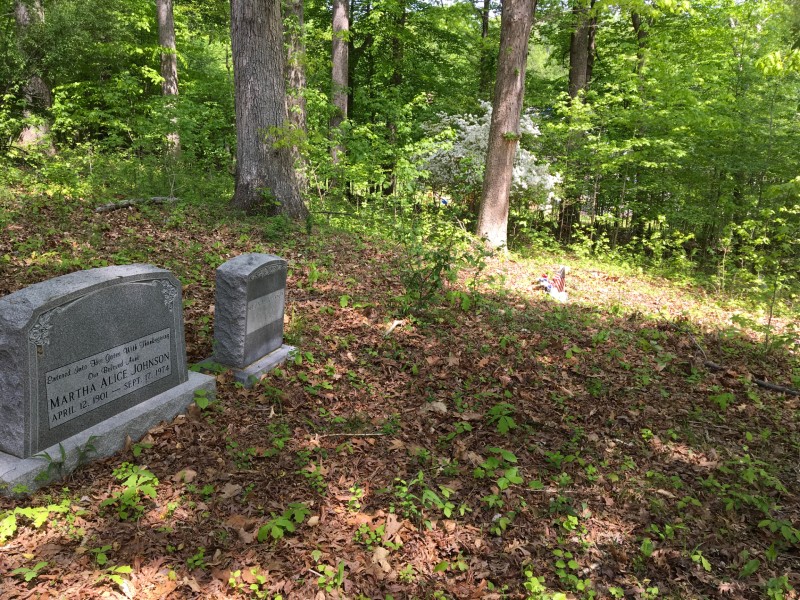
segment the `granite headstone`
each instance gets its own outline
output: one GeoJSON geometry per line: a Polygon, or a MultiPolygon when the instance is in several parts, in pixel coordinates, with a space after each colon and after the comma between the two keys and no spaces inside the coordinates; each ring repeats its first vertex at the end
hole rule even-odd
{"type": "Polygon", "coordinates": [[[28,468],[9,461],[10,456],[23,460],[71,439],[71,448],[87,430],[97,437],[112,430],[122,438],[100,443],[108,455],[123,443],[126,435],[142,435],[162,418],[172,418],[192,401],[194,390],[202,388],[213,392],[213,383],[207,377],[187,372],[180,282],[167,270],[142,264],[100,268],[77,272],[32,285],[0,299],[0,480],[11,481],[7,473],[28,468]],[[127,430],[125,412],[147,402],[148,407],[128,415],[136,422],[127,430]]]}
{"type": "Polygon", "coordinates": [[[246,253],[238,256],[222,264],[216,271],[216,293],[213,361],[233,368],[236,379],[246,383],[263,374],[284,360],[292,348],[283,344],[283,331],[287,262],[278,256],[256,253],[246,253]]]}

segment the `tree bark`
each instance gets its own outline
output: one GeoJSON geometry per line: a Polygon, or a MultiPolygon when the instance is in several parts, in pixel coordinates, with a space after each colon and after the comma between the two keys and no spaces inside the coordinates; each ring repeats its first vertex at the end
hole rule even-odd
{"type": "Polygon", "coordinates": [[[506,246],[509,208],[509,200],[513,171],[513,164],[520,133],[519,125],[524,95],[525,77],[529,40],[537,0],[505,0],[502,5],[500,46],[485,171],[477,231],[478,235],[485,238],[492,247],[506,246]]]}
{"type": "Polygon", "coordinates": [[[575,28],[571,34],[570,45],[569,94],[571,98],[575,98],[580,92],[586,89],[589,81],[589,61],[590,38],[595,38],[591,33],[591,20],[589,16],[589,8],[583,0],[576,0],[573,6],[573,14],[575,18],[575,28]]]}
{"type": "MultiPolygon", "coordinates": [[[[573,6],[573,15],[575,19],[575,24],[570,41],[570,64],[568,86],[568,93],[573,102],[578,101],[579,95],[587,89],[590,83],[594,61],[596,20],[590,16],[591,9],[594,5],[594,0],[575,0],[573,6]]],[[[585,175],[580,182],[573,182],[573,192],[562,202],[559,223],[559,239],[564,242],[570,243],[576,225],[580,224],[581,204],[581,191],[589,181],[585,175]]],[[[568,142],[568,149],[577,150],[583,142],[581,134],[572,134],[568,142]]],[[[576,172],[580,172],[580,168],[576,167],[576,172]]],[[[575,166],[580,167],[580,163],[575,166]]]]}
{"type": "Polygon", "coordinates": [[[21,147],[36,146],[42,146],[48,154],[54,154],[54,149],[49,138],[50,129],[47,121],[41,115],[52,106],[52,93],[37,67],[36,62],[25,50],[23,41],[30,27],[44,22],[45,15],[41,0],[15,0],[14,7],[14,13],[17,30],[17,38],[21,53],[27,64],[28,78],[23,88],[25,107],[23,111],[23,117],[27,122],[19,136],[17,142],[21,147]],[[37,117],[42,118],[36,123],[37,117]]]}
{"type": "MultiPolygon", "coordinates": [[[[159,39],[159,44],[161,48],[161,59],[162,93],[166,98],[178,96],[178,80],[176,42],[172,0],[156,0],[156,4],[159,39]]],[[[177,120],[173,115],[171,122],[176,129],[167,134],[167,144],[169,153],[174,156],[180,155],[180,138],[177,128],[177,120]]],[[[172,113],[175,108],[174,101],[168,101],[165,108],[172,113]]]]}
{"type": "Polygon", "coordinates": [[[287,124],[284,52],[280,3],[272,0],[231,0],[231,31],[234,78],[237,143],[237,161],[234,196],[231,202],[232,206],[251,213],[262,211],[272,214],[283,214],[295,219],[306,218],[308,212],[301,198],[293,165],[292,151],[288,145],[277,143],[275,128],[284,128],[287,124]]]}
{"type": "Polygon", "coordinates": [[[640,15],[636,12],[631,12],[631,20],[634,31],[636,35],[637,43],[637,62],[635,72],[641,76],[645,61],[645,53],[646,39],[648,36],[648,30],[644,27],[645,23],[640,15]]]}
{"type": "Polygon", "coordinates": [[[489,21],[491,5],[489,0],[483,0],[483,8],[479,11],[481,22],[481,41],[479,71],[479,97],[484,98],[489,97],[491,90],[492,58],[489,48],[489,21]]]}
{"type": "Polygon", "coordinates": [[[397,12],[393,16],[394,26],[391,38],[392,68],[392,74],[390,80],[391,85],[396,88],[403,84],[403,68],[405,49],[403,38],[407,19],[406,0],[396,0],[394,8],[397,12]]]}
{"type": "MultiPolygon", "coordinates": [[[[349,33],[348,0],[333,0],[332,37],[332,99],[335,109],[330,121],[330,125],[333,135],[347,117],[348,113],[348,91],[349,33]]],[[[332,158],[334,163],[338,162],[338,155],[344,150],[337,144],[332,149],[332,158]]]]}
{"type": "MultiPolygon", "coordinates": [[[[288,87],[287,94],[287,111],[290,124],[304,139],[307,132],[306,83],[305,63],[306,57],[304,38],[304,9],[303,0],[284,0],[284,4],[287,14],[285,21],[285,39],[287,50],[286,79],[288,87]]],[[[303,190],[307,189],[306,164],[296,143],[293,143],[291,148],[297,171],[298,183],[303,190]]]]}
{"type": "Polygon", "coordinates": [[[306,53],[303,33],[304,23],[304,11],[303,0],[285,0],[285,4],[289,17],[286,30],[287,58],[287,70],[286,77],[288,84],[288,97],[287,104],[289,121],[300,131],[307,132],[307,114],[305,93],[306,85],[306,76],[305,69],[306,53]]]}

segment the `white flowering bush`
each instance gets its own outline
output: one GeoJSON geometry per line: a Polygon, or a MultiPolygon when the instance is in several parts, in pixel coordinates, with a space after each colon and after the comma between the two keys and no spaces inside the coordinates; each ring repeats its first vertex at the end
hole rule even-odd
{"type": "MultiPolygon", "coordinates": [[[[484,173],[492,108],[490,103],[482,102],[482,115],[440,115],[440,121],[428,125],[428,132],[442,141],[423,161],[426,181],[434,191],[445,193],[455,198],[464,198],[472,205],[480,196],[484,173]]],[[[544,204],[551,200],[556,186],[561,180],[560,174],[551,174],[548,163],[539,163],[525,143],[541,133],[530,115],[523,115],[520,124],[522,139],[516,153],[513,170],[512,199],[540,200],[544,204]]]]}

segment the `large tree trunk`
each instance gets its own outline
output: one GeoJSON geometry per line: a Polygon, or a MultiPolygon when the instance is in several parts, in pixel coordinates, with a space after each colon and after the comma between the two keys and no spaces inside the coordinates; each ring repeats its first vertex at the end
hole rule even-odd
{"type": "Polygon", "coordinates": [[[487,153],[486,164],[477,230],[478,235],[485,238],[492,247],[506,246],[509,206],[509,198],[512,180],[513,164],[520,133],[519,125],[524,95],[525,78],[529,39],[537,0],[505,0],[502,5],[500,46],[487,153]]]}
{"type": "MultiPolygon", "coordinates": [[[[166,97],[176,97],[178,93],[178,80],[176,42],[172,0],[156,0],[157,17],[159,36],[159,44],[161,48],[161,58],[162,94],[166,97]]],[[[177,156],[180,152],[180,138],[177,127],[167,135],[167,144],[170,154],[177,156]]],[[[175,106],[173,101],[168,101],[165,108],[169,111],[174,112],[175,106]]],[[[174,115],[171,119],[171,123],[176,126],[177,121],[174,115]]]]}
{"type": "MultiPolygon", "coordinates": [[[[287,106],[288,118],[293,128],[302,133],[304,137],[307,131],[306,88],[304,31],[304,11],[303,0],[284,0],[284,6],[288,12],[284,23],[287,52],[286,79],[288,84],[287,97],[287,106]]],[[[292,148],[295,164],[298,168],[298,184],[305,190],[307,186],[306,169],[302,156],[296,144],[292,144],[292,148]]]]}
{"type": "Polygon", "coordinates": [[[28,78],[23,88],[25,104],[23,115],[26,123],[16,142],[22,147],[41,146],[50,154],[54,153],[54,149],[49,138],[50,129],[48,123],[43,114],[52,106],[52,96],[51,91],[38,69],[35,60],[29,56],[25,48],[24,40],[29,28],[44,21],[44,11],[41,0],[15,0],[14,11],[19,46],[22,54],[26,61],[26,67],[28,78]]]}
{"type": "MultiPolygon", "coordinates": [[[[332,37],[332,99],[335,109],[330,121],[331,130],[334,135],[336,130],[347,117],[348,113],[348,77],[349,47],[348,43],[349,37],[348,0],[333,0],[332,37]]],[[[342,149],[338,144],[332,148],[332,156],[334,163],[338,161],[338,156],[342,149]]]]}
{"type": "Polygon", "coordinates": [[[293,218],[306,218],[308,212],[301,198],[293,166],[292,150],[287,144],[278,144],[273,128],[283,128],[287,125],[286,96],[284,74],[285,64],[280,3],[270,0],[231,0],[231,30],[234,77],[237,142],[237,160],[235,190],[231,206],[251,212],[263,210],[270,214],[284,214],[293,218]]]}

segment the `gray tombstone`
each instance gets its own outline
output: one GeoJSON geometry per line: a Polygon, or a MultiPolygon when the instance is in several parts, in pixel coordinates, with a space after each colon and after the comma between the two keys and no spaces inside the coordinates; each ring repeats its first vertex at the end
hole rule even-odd
{"type": "Polygon", "coordinates": [[[77,272],[38,283],[0,299],[0,480],[8,485],[23,484],[32,487],[32,478],[42,470],[43,460],[31,457],[42,452],[59,459],[64,449],[68,461],[86,453],[89,439],[97,455],[110,455],[122,446],[127,435],[136,440],[160,420],[172,418],[192,402],[196,390],[214,391],[214,378],[187,372],[180,283],[169,271],[142,264],[101,268],[77,272]]]}
{"type": "Polygon", "coordinates": [[[216,271],[216,293],[213,361],[232,368],[237,380],[248,385],[285,360],[292,348],[283,344],[283,326],[287,269],[286,261],[277,256],[268,254],[248,253],[236,257],[222,264],[216,271]]]}

